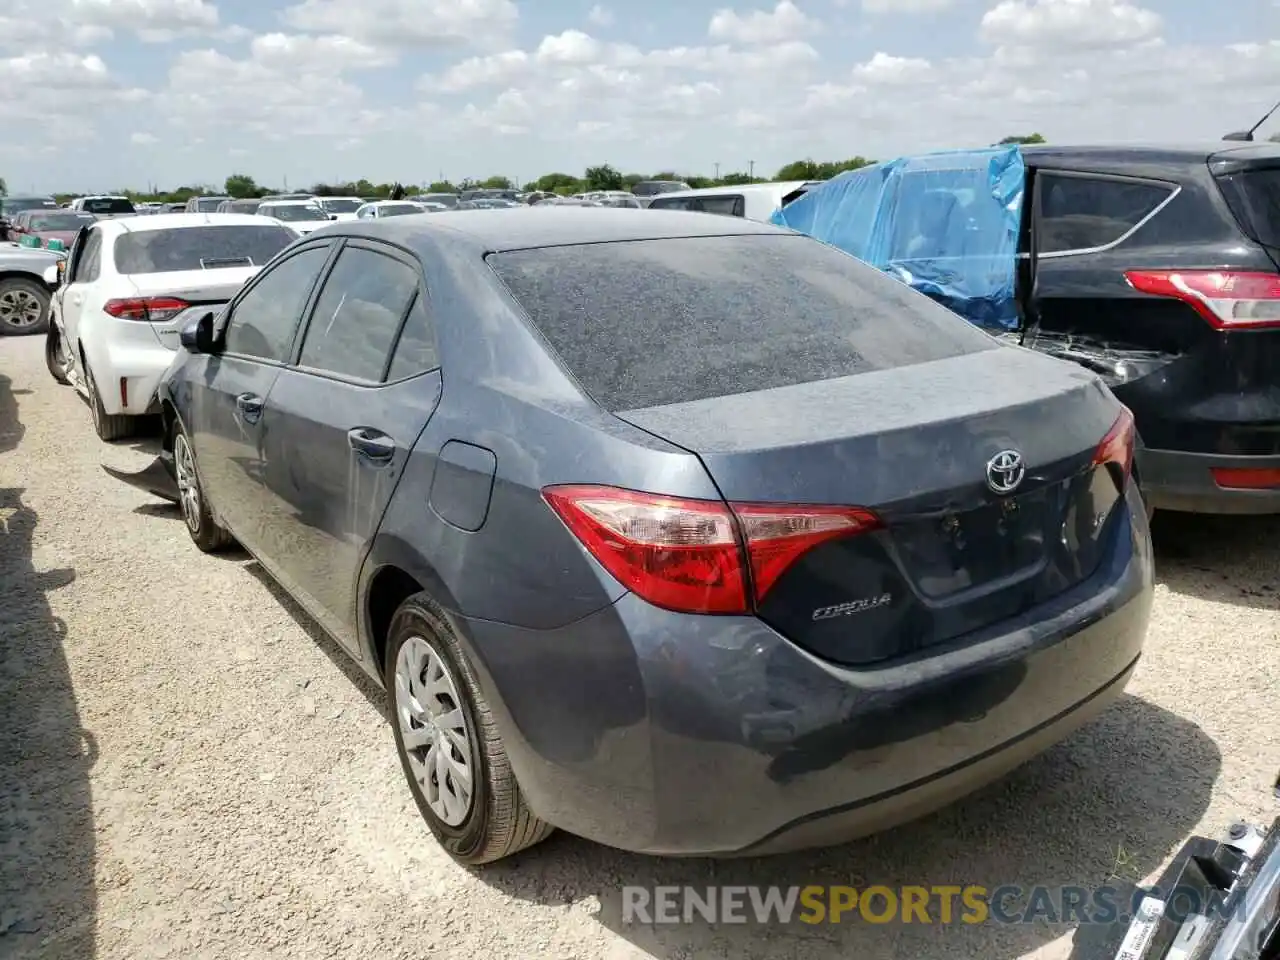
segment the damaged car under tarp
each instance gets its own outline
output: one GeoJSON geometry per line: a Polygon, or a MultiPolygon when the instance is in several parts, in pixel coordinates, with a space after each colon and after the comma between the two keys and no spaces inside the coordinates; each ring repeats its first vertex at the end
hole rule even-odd
{"type": "Polygon", "coordinates": [[[827,242],[895,276],[978,325],[1000,331],[1016,330],[1019,324],[1015,286],[1025,173],[1022,155],[1018,147],[999,147],[981,150],[948,152],[901,158],[846,172],[811,190],[773,214],[772,221],[827,242]]]}

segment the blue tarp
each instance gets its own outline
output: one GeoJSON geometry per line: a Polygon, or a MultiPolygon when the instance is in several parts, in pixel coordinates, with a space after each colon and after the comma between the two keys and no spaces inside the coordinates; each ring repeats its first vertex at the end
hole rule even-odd
{"type": "Polygon", "coordinates": [[[814,188],[772,215],[772,222],[811,235],[890,273],[980,326],[1011,330],[1019,326],[1014,289],[1025,170],[1018,146],[968,151],[956,151],[901,158],[846,172],[814,188]]]}

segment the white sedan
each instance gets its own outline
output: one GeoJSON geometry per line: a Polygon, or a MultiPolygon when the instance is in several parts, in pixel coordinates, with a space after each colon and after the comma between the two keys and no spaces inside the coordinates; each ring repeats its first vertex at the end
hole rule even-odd
{"type": "MultiPolygon", "coordinates": [[[[410,201],[378,201],[365,204],[356,211],[356,219],[360,220],[379,219],[392,216],[410,215],[430,212],[430,207],[426,204],[410,201]]],[[[442,210],[444,205],[436,205],[442,210]]]]}
{"type": "Polygon", "coordinates": [[[272,218],[286,223],[301,234],[308,234],[338,219],[338,215],[326,212],[316,199],[307,200],[279,200],[265,201],[258,207],[257,215],[272,218]]]}
{"type": "Polygon", "coordinates": [[[318,197],[315,202],[328,214],[334,216],[339,221],[348,221],[356,219],[356,213],[361,206],[365,204],[364,200],[358,197],[318,197]]]}
{"type": "Polygon", "coordinates": [[[180,329],[193,318],[211,310],[219,311],[264,264],[299,237],[297,232],[281,222],[256,215],[182,213],[92,222],[80,231],[67,258],[54,297],[49,353],[50,371],[58,381],[75,385],[87,398],[96,431],[102,440],[117,440],[133,434],[138,416],[154,413],[156,387],[177,353],[180,329]]]}

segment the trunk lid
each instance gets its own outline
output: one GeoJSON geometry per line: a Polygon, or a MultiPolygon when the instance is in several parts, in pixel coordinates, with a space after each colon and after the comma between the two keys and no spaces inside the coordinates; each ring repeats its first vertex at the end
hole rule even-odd
{"type": "Polygon", "coordinates": [[[627,412],[619,417],[698,454],[727,501],[843,505],[870,508],[884,523],[876,532],[824,542],[800,557],[774,584],[757,609],[760,616],[785,635],[822,657],[854,666],[904,656],[1018,616],[1085,580],[1099,567],[1122,494],[1114,472],[1094,466],[1094,455],[1123,409],[1093,374],[1029,350],[1010,347],[847,377],[627,412]],[[988,482],[988,465],[1003,451],[1016,451],[1026,472],[1013,491],[997,494],[988,482]]]}
{"type": "Polygon", "coordinates": [[[233,298],[250,278],[260,270],[261,266],[239,266],[228,268],[130,275],[128,278],[134,287],[138,297],[170,297],[190,303],[190,308],[165,321],[149,324],[161,344],[168,349],[176,351],[180,345],[179,332],[193,318],[211,309],[219,309],[233,298]]]}

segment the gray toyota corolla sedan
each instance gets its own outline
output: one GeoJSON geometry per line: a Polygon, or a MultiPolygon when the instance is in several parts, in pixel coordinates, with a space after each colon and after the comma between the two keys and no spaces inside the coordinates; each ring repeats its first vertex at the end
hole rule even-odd
{"type": "Polygon", "coordinates": [[[911,289],[827,245],[765,224],[695,213],[538,208],[415,216],[331,225],[293,244],[268,264],[221,314],[199,318],[161,391],[171,468],[191,538],[205,551],[239,541],[386,691],[396,744],[414,797],[437,839],[457,860],[481,864],[516,852],[559,828],[620,848],[669,855],[753,853],[832,843],[915,817],[989,781],[1064,737],[1120,695],[1140,655],[1152,597],[1152,554],[1141,496],[1129,478],[1135,437],[1129,412],[1082,367],[1002,344],[911,289]]]}

